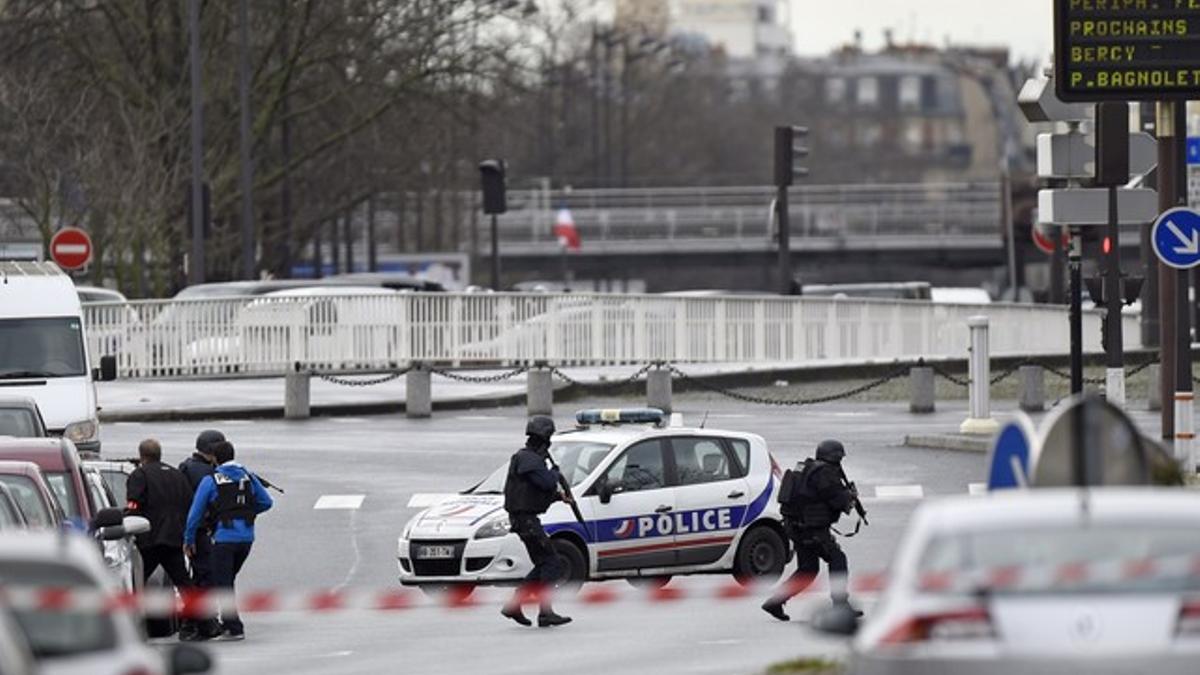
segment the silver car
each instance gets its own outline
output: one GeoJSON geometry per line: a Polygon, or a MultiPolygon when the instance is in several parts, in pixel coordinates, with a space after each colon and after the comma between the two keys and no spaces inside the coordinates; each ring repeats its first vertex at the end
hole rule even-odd
{"type": "Polygon", "coordinates": [[[1087,490],[1053,489],[1002,492],[980,497],[953,498],[923,505],[914,516],[901,543],[880,602],[853,641],[849,672],[859,675],[960,673],[986,675],[1086,673],[1090,675],[1149,673],[1156,675],[1200,672],[1200,536],[1200,495],[1183,489],[1103,488],[1087,490]]]}

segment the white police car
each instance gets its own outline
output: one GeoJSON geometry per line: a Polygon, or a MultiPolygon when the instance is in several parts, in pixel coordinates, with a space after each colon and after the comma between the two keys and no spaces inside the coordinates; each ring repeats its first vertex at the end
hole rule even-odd
{"type": "MultiPolygon", "coordinates": [[[[572,486],[585,523],[579,524],[568,505],[557,501],[541,519],[558,552],[568,563],[570,582],[619,578],[664,580],[674,575],[729,572],[744,581],[777,579],[787,562],[788,548],[775,498],[781,472],[762,437],[747,433],[665,426],[666,416],[656,409],[580,411],[577,416],[578,428],[555,434],[550,452],[572,486]]],[[[397,545],[401,584],[436,587],[519,582],[531,569],[531,563],[519,538],[510,533],[502,496],[508,468],[507,461],[484,481],[417,514],[405,527],[397,545]]]]}

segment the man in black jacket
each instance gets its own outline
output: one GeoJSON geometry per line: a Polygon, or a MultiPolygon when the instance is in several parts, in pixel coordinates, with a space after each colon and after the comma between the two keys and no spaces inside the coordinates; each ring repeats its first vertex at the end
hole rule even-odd
{"type": "MultiPolygon", "coordinates": [[[[183,551],[183,536],[187,515],[192,499],[192,490],[184,474],[173,467],[162,462],[162,447],[156,439],[146,439],[138,446],[140,465],[128,476],[126,513],[141,516],[150,522],[150,531],[137,536],[136,542],[144,564],[144,579],[148,579],[160,565],[176,588],[182,591],[193,587],[193,580],[185,565],[183,551]]],[[[181,627],[181,639],[185,639],[195,632],[194,624],[181,627]]]]}
{"type": "Polygon", "coordinates": [[[562,564],[538,518],[555,502],[566,497],[559,493],[560,473],[548,467],[548,452],[555,429],[553,419],[543,416],[535,416],[528,421],[526,429],[527,444],[512,456],[505,486],[505,509],[509,514],[510,531],[518,535],[525,547],[533,564],[533,568],[522,585],[502,610],[503,615],[526,627],[533,624],[522,611],[522,598],[536,597],[540,600],[539,627],[562,625],[571,622],[570,618],[556,614],[552,609],[549,594],[564,572],[562,564]]]}
{"type": "Polygon", "coordinates": [[[788,580],[762,605],[762,609],[781,621],[788,621],[789,617],[783,610],[784,603],[810,586],[818,574],[820,560],[824,560],[829,568],[831,590],[834,603],[849,606],[847,585],[848,561],[831,530],[843,513],[849,514],[858,496],[844,481],[841,464],[845,454],[844,446],[837,440],[825,440],[818,445],[815,458],[806,460],[791,499],[780,505],[785,529],[796,550],[797,568],[788,580]]]}
{"type": "MultiPolygon", "coordinates": [[[[216,463],[213,451],[217,445],[227,440],[221,431],[213,430],[204,430],[198,436],[195,443],[195,452],[180,464],[179,469],[186,477],[193,495],[203,479],[215,472],[216,463]]],[[[195,585],[200,588],[213,588],[211,559],[213,547],[211,523],[205,523],[197,532],[194,555],[190,559],[192,574],[195,585]]],[[[220,633],[219,626],[215,620],[206,620],[201,623],[199,630],[201,637],[208,638],[214,637],[220,633]]]]}

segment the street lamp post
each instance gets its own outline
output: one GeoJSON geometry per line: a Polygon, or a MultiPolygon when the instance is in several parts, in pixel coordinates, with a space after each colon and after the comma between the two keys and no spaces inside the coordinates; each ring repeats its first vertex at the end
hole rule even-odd
{"type": "Polygon", "coordinates": [[[253,196],[253,170],[251,154],[250,105],[249,32],[248,0],[239,0],[239,60],[240,158],[240,177],[242,197],[241,238],[242,278],[252,280],[256,275],[253,196]]]}
{"type": "Polygon", "coordinates": [[[189,48],[191,91],[191,204],[191,250],[188,268],[188,284],[202,284],[206,279],[205,269],[203,177],[203,124],[202,77],[200,47],[200,0],[188,0],[188,13],[190,44],[189,48]]]}

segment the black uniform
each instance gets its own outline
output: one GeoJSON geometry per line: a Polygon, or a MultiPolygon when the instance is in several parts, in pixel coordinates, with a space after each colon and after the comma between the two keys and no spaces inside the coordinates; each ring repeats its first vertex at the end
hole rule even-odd
{"type": "Polygon", "coordinates": [[[553,583],[562,577],[563,570],[549,538],[542,526],[539,518],[558,498],[558,474],[547,467],[545,456],[533,448],[526,446],[515,453],[511,459],[505,487],[505,509],[509,514],[510,530],[519,536],[526,548],[534,566],[526,580],[530,582],[553,583]]]}
{"type": "Polygon", "coordinates": [[[816,458],[806,460],[796,480],[791,499],[781,504],[785,530],[795,549],[797,558],[797,569],[780,590],[763,605],[763,609],[780,619],[787,620],[781,608],[787,600],[806,589],[818,575],[820,561],[825,560],[829,570],[832,595],[835,603],[848,603],[848,595],[846,587],[848,568],[847,558],[831,530],[843,513],[849,513],[857,496],[845,484],[840,463],[845,454],[842,445],[835,441],[826,441],[819,445],[816,458]]]}
{"type": "Polygon", "coordinates": [[[560,500],[559,489],[563,479],[556,469],[552,469],[548,452],[555,429],[553,420],[544,416],[534,416],[526,426],[527,445],[515,453],[511,459],[505,485],[505,509],[509,514],[510,531],[518,535],[527,550],[533,566],[525,581],[502,610],[502,615],[522,625],[531,625],[531,621],[523,614],[522,603],[532,590],[539,594],[540,608],[538,623],[540,627],[560,626],[570,622],[570,618],[556,614],[552,609],[548,592],[564,575],[565,569],[539,519],[554,502],[560,500]]]}
{"type": "MultiPolygon", "coordinates": [[[[204,523],[197,534],[195,545],[195,552],[191,559],[191,563],[194,581],[198,587],[207,588],[213,585],[211,580],[212,530],[211,523],[204,523]]],[[[212,475],[215,471],[215,467],[204,457],[198,453],[194,454],[180,464],[179,469],[187,479],[193,495],[203,478],[212,475]]]]}
{"type": "Polygon", "coordinates": [[[176,588],[189,588],[194,584],[186,568],[182,549],[184,527],[192,499],[192,491],[186,478],[180,471],[161,462],[148,462],[135,469],[127,479],[127,513],[144,517],[150,522],[151,531],[137,536],[136,542],[144,562],[144,575],[147,580],[160,564],[176,588]]]}

